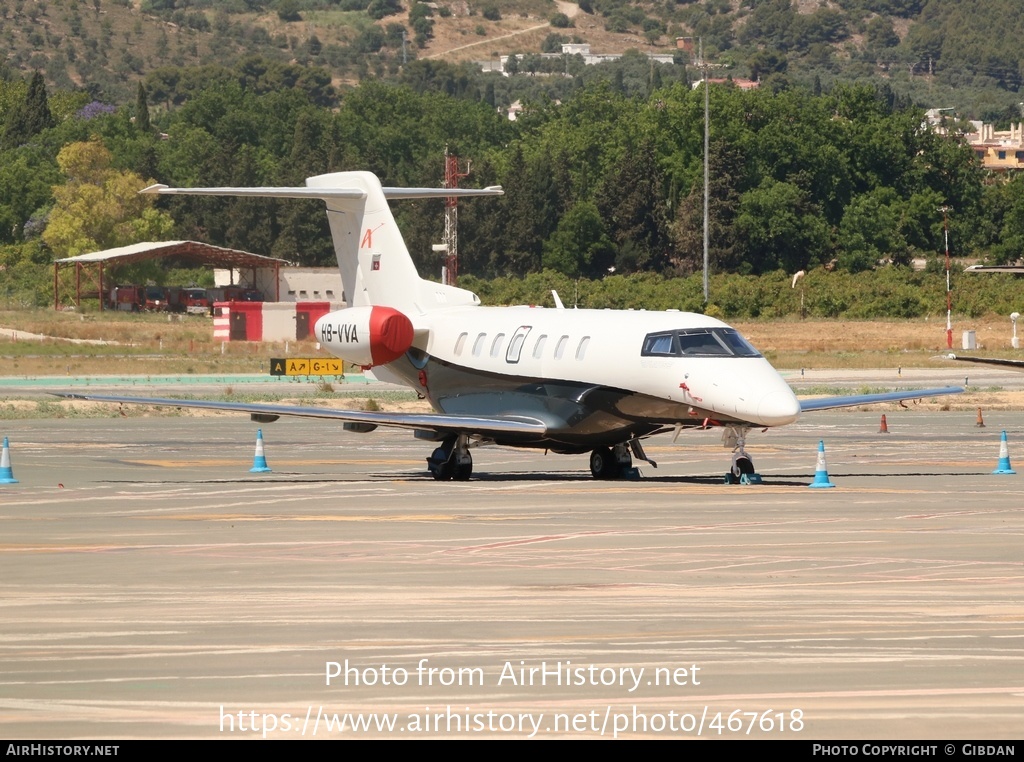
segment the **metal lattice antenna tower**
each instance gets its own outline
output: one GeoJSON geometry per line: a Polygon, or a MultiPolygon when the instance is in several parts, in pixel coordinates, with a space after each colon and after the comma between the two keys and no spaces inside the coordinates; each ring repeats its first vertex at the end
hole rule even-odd
{"type": "MultiPolygon", "coordinates": [[[[458,241],[457,218],[457,197],[446,197],[445,202],[445,228],[444,239],[445,261],[442,280],[447,285],[456,285],[458,273],[458,241]]],[[[445,173],[444,188],[458,188],[460,179],[469,176],[470,167],[468,161],[464,173],[459,170],[458,156],[450,154],[446,145],[445,152],[445,173]]]]}

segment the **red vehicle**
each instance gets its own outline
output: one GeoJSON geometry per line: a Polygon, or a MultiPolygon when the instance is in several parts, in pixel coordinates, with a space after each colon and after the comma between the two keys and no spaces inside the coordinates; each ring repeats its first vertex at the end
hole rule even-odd
{"type": "Polygon", "coordinates": [[[146,286],[144,292],[144,297],[143,308],[147,311],[167,311],[169,308],[169,301],[167,293],[162,287],[156,286],[146,286]]]}
{"type": "Polygon", "coordinates": [[[117,286],[111,289],[108,305],[112,310],[135,312],[139,311],[145,303],[145,288],[138,286],[132,286],[117,286]]]}
{"type": "Polygon", "coordinates": [[[207,314],[210,309],[211,302],[208,296],[206,289],[194,287],[182,289],[179,296],[179,308],[189,314],[207,314]]]}

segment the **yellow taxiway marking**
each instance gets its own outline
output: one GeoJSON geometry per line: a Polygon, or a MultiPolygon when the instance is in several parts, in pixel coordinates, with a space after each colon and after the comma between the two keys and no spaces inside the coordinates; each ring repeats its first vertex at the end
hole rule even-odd
{"type": "MultiPolygon", "coordinates": [[[[476,521],[521,521],[524,517],[517,515],[453,514],[409,514],[387,515],[333,515],[329,514],[311,515],[283,515],[279,514],[269,515],[237,514],[206,514],[182,515],[164,515],[153,518],[161,520],[202,521],[256,522],[283,521],[378,522],[447,522],[471,520],[476,521]]],[[[526,518],[537,520],[536,516],[526,518]]]]}
{"type": "MultiPolygon", "coordinates": [[[[782,486],[756,485],[747,486],[718,484],[714,485],[703,485],[681,484],[665,486],[645,486],[634,483],[630,486],[595,488],[588,489],[586,494],[608,494],[631,493],[641,489],[645,492],[686,495],[699,494],[733,495],[778,494],[795,494],[807,489],[807,485],[782,486]]],[[[837,488],[846,493],[914,494],[932,494],[934,490],[914,489],[898,489],[851,487],[845,487],[841,484],[836,484],[837,488]]],[[[580,494],[582,490],[577,487],[568,489],[556,488],[548,490],[553,493],[565,493],[580,494]]]]}
{"type": "MultiPolygon", "coordinates": [[[[189,460],[156,459],[134,460],[122,460],[121,462],[131,465],[143,465],[170,468],[184,468],[238,466],[248,463],[250,459],[244,460],[237,459],[211,459],[189,460]]],[[[273,458],[272,465],[277,465],[293,467],[307,465],[372,465],[411,464],[421,465],[425,459],[409,460],[392,460],[368,459],[364,460],[344,459],[317,459],[285,460],[273,458]]]]}

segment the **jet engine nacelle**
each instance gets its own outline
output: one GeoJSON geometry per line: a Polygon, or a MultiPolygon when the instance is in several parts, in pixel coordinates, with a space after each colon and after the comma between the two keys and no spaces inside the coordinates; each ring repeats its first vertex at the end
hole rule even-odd
{"type": "Polygon", "coordinates": [[[335,355],[349,362],[365,367],[386,364],[400,357],[411,347],[414,334],[412,323],[406,315],[393,308],[378,306],[348,308],[327,314],[317,320],[314,331],[322,346],[335,355]]]}

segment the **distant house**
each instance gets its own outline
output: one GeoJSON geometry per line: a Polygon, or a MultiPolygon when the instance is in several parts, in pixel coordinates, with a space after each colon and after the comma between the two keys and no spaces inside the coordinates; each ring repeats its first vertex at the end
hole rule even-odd
{"type": "MultiPolygon", "coordinates": [[[[709,78],[708,82],[713,85],[716,84],[733,84],[741,90],[750,90],[759,88],[760,82],[742,78],[709,78]]],[[[696,89],[702,85],[705,80],[701,79],[694,83],[691,88],[696,89]]]]}
{"type": "Polygon", "coordinates": [[[1006,131],[996,131],[993,125],[980,122],[972,122],[975,130],[964,137],[986,169],[997,171],[1024,170],[1024,122],[1010,125],[1010,129],[1006,131]]]}
{"type": "MultiPolygon", "coordinates": [[[[564,43],[560,53],[547,53],[537,54],[542,59],[560,59],[564,56],[580,56],[585,65],[595,65],[620,59],[623,54],[606,54],[592,53],[588,43],[564,43]]],[[[514,58],[520,63],[523,59],[523,54],[500,55],[497,67],[490,61],[481,61],[477,63],[483,71],[498,71],[508,77],[507,66],[509,58],[514,58]]],[[[645,54],[652,62],[667,64],[674,64],[675,60],[673,54],[647,53],[645,54]]]]}

